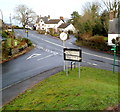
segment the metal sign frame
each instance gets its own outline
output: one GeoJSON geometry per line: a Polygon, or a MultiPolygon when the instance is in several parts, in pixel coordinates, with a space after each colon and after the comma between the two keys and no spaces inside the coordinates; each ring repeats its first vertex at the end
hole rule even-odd
{"type": "Polygon", "coordinates": [[[63,54],[64,53],[64,60],[69,61],[70,61],[82,62],[82,50],[80,49],[73,49],[66,48],[62,49],[64,50],[63,54]],[[73,55],[67,55],[73,57],[71,56],[75,57],[80,58],[79,60],[71,59],[66,59],[67,54],[64,52],[68,51],[69,52],[70,51],[74,51],[72,52],[76,51],[79,52],[79,55],[71,54],[73,55]]]}

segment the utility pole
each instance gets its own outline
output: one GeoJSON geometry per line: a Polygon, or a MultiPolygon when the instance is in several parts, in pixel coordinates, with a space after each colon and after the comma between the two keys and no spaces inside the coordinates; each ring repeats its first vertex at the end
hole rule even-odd
{"type": "Polygon", "coordinates": [[[27,25],[27,29],[26,34],[27,32],[27,39],[28,37],[28,13],[26,12],[27,17],[26,20],[27,25]]]}
{"type": "Polygon", "coordinates": [[[12,24],[11,13],[10,14],[10,24],[12,32],[13,32],[12,24]]]}
{"type": "Polygon", "coordinates": [[[12,25],[11,18],[11,12],[10,15],[10,25],[12,25]]]}

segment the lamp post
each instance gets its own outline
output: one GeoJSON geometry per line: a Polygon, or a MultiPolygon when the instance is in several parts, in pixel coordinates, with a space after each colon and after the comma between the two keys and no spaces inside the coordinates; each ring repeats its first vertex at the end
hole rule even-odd
{"type": "Polygon", "coordinates": [[[3,14],[1,10],[2,9],[0,9],[2,20],[2,27],[1,34],[3,38],[3,14]]]}
{"type": "Polygon", "coordinates": [[[13,33],[13,28],[12,21],[11,14],[10,12],[10,16],[9,19],[10,17],[10,22],[11,30],[13,33]]]}

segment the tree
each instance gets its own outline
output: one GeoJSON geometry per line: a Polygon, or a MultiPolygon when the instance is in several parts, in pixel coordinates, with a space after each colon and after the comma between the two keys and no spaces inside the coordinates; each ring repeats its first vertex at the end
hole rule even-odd
{"type": "Polygon", "coordinates": [[[71,14],[71,18],[74,19],[79,17],[80,16],[78,12],[76,11],[75,11],[71,14]]]}
{"type": "Polygon", "coordinates": [[[120,1],[118,0],[105,0],[107,1],[103,0],[102,0],[104,4],[109,12],[112,10],[115,12],[114,15],[114,17],[120,17],[120,1]]]}
{"type": "Polygon", "coordinates": [[[25,5],[18,5],[15,9],[15,14],[16,14],[13,18],[19,21],[20,25],[21,23],[24,28],[25,26],[26,25],[34,22],[36,17],[36,13],[31,9],[29,8],[25,5]]]}
{"type": "Polygon", "coordinates": [[[99,27],[101,26],[99,12],[99,8],[100,8],[98,3],[94,3],[90,4],[89,2],[85,5],[84,10],[83,16],[79,19],[80,24],[81,22],[82,29],[81,29],[80,27],[80,31],[82,33],[84,33],[88,32],[94,35],[98,33],[96,32],[100,32],[101,28],[99,27]],[[82,32],[81,30],[82,30],[83,30],[82,32]]]}
{"type": "Polygon", "coordinates": [[[102,32],[101,33],[105,36],[109,35],[108,34],[108,30],[109,22],[109,12],[106,10],[104,10],[101,15],[100,19],[101,19],[102,28],[102,32]]]}

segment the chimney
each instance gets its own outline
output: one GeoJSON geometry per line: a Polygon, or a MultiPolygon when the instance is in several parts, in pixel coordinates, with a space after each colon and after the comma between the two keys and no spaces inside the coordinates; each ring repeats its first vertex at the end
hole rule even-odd
{"type": "Polygon", "coordinates": [[[48,15],[48,21],[50,19],[50,15],[48,15]]]}
{"type": "Polygon", "coordinates": [[[115,19],[115,11],[111,10],[109,14],[109,19],[112,20],[113,20],[114,17],[115,19]]]}

